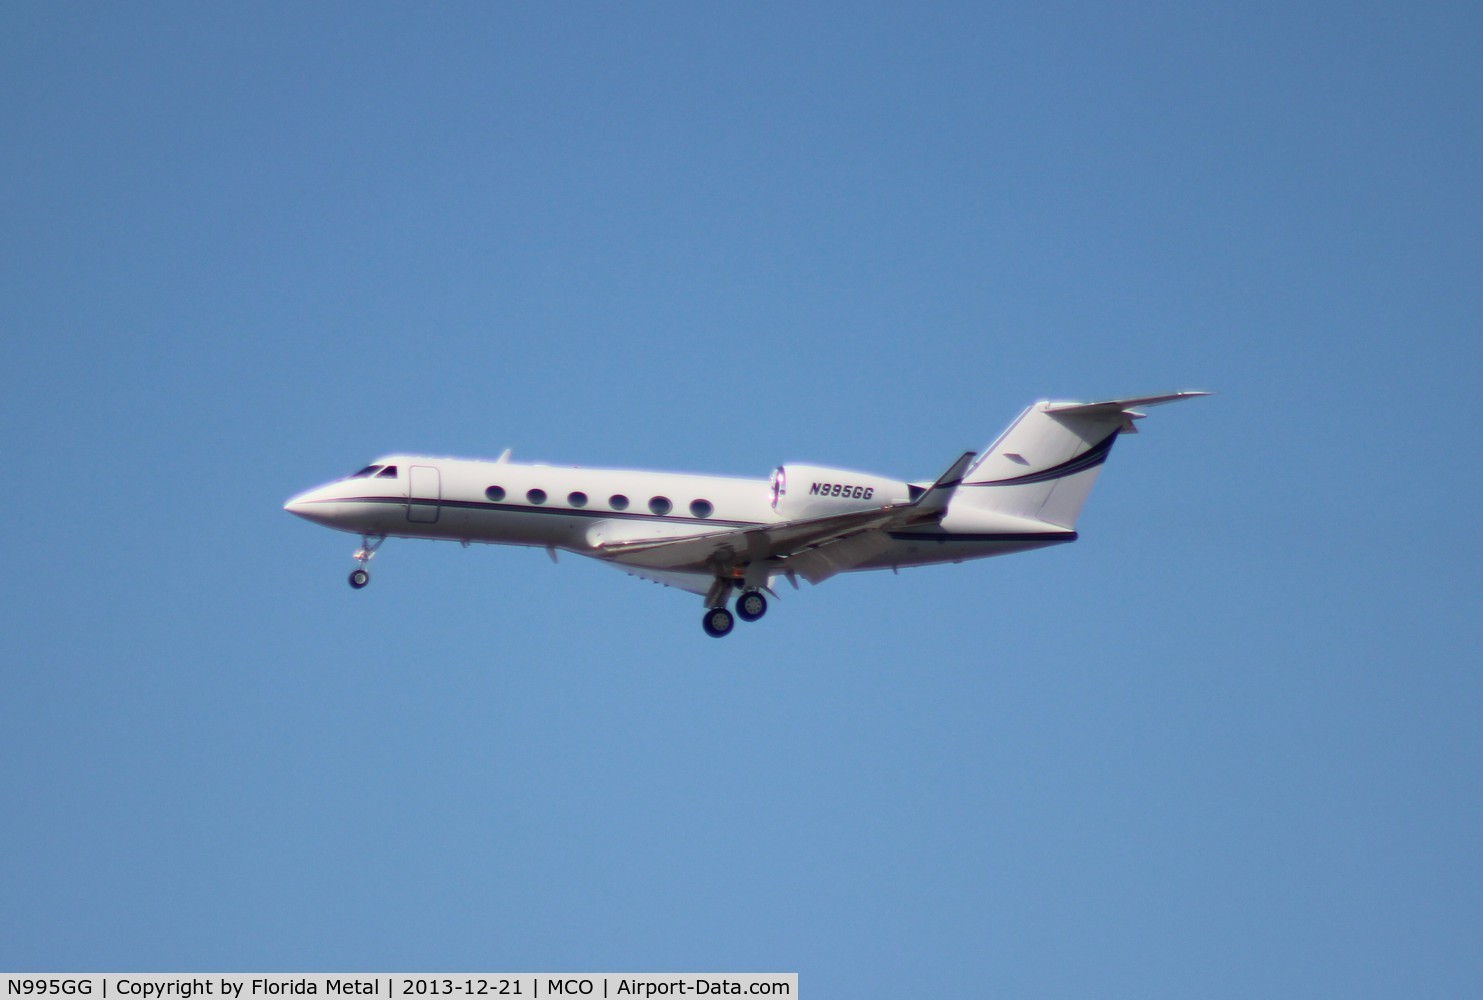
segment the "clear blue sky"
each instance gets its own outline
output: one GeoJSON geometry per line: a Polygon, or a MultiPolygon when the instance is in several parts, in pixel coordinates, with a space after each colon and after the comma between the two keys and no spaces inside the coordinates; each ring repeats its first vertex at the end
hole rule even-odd
{"type": "Polygon", "coordinates": [[[0,966],[14,970],[798,970],[806,996],[1459,996],[1483,993],[1483,672],[1480,668],[1479,402],[1483,303],[1483,14],[1477,4],[1191,5],[136,5],[9,3],[0,12],[0,392],[10,513],[0,539],[0,966]],[[286,497],[393,450],[766,476],[779,461],[813,461],[923,478],[991,439],[1026,402],[1191,389],[1221,394],[1153,412],[1107,465],[1072,547],[960,566],[845,577],[793,594],[721,643],[701,634],[697,598],[541,552],[392,541],[364,593],[344,585],[355,541],[282,513],[286,497]]]}

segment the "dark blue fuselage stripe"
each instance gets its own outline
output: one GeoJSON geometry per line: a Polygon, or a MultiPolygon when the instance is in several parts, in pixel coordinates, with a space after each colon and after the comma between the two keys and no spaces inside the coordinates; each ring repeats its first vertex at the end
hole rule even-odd
{"type": "Polygon", "coordinates": [[[1050,468],[1003,480],[975,482],[962,484],[969,487],[1023,485],[1045,482],[1067,477],[1095,467],[1105,462],[1119,432],[1114,431],[1111,435],[1084,453],[1067,461],[1050,468]]]}
{"type": "MultiPolygon", "coordinates": [[[[622,518],[654,521],[681,522],[722,527],[745,527],[762,526],[765,522],[759,522],[667,516],[635,512],[595,511],[577,509],[553,508],[475,501],[436,501],[425,498],[377,497],[353,497],[313,501],[317,503],[360,503],[404,506],[410,504],[466,509],[598,518],[622,518]]],[[[888,531],[887,535],[893,540],[944,543],[962,542],[977,543],[1058,543],[1076,541],[1079,535],[1073,531],[1009,533],[966,533],[962,534],[900,531],[888,531]]]]}
{"type": "Polygon", "coordinates": [[[919,541],[943,543],[969,542],[980,543],[1017,543],[1022,542],[1045,543],[1056,543],[1077,541],[1079,535],[1073,531],[1060,532],[992,533],[965,533],[887,532],[889,538],[898,541],[919,541]]]}

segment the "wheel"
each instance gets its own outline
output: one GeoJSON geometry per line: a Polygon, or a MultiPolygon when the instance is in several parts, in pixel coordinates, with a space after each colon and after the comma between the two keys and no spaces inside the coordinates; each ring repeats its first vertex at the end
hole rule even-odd
{"type": "Polygon", "coordinates": [[[758,591],[745,591],[737,602],[736,609],[737,616],[746,622],[753,622],[763,617],[767,610],[768,604],[763,594],[758,591]]]}
{"type": "Polygon", "coordinates": [[[718,638],[727,635],[734,626],[734,620],[731,612],[724,608],[713,608],[706,611],[702,622],[704,631],[710,636],[718,638]]]}
{"type": "Polygon", "coordinates": [[[369,574],[365,569],[357,568],[350,573],[349,578],[349,583],[351,587],[358,590],[364,588],[368,583],[370,578],[369,574]]]}

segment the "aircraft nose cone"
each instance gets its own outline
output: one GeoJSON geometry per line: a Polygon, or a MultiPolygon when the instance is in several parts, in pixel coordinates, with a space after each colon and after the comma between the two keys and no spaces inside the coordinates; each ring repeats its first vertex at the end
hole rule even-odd
{"type": "Polygon", "coordinates": [[[303,492],[290,498],[283,506],[284,510],[298,517],[319,525],[349,530],[348,526],[354,519],[354,510],[340,501],[340,484],[332,483],[303,492]]]}
{"type": "Polygon", "coordinates": [[[312,499],[313,490],[293,496],[283,506],[284,510],[297,516],[310,520],[314,519],[311,512],[314,506],[312,499]]]}

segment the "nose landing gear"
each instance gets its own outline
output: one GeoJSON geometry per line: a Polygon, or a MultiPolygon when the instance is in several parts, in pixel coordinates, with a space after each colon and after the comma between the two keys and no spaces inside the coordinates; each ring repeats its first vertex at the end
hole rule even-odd
{"type": "Polygon", "coordinates": [[[368,535],[362,535],[362,546],[354,553],[354,557],[359,563],[358,567],[349,574],[348,582],[352,588],[358,590],[363,588],[370,582],[370,575],[366,567],[369,562],[386,538],[385,535],[372,536],[368,535]]]}

